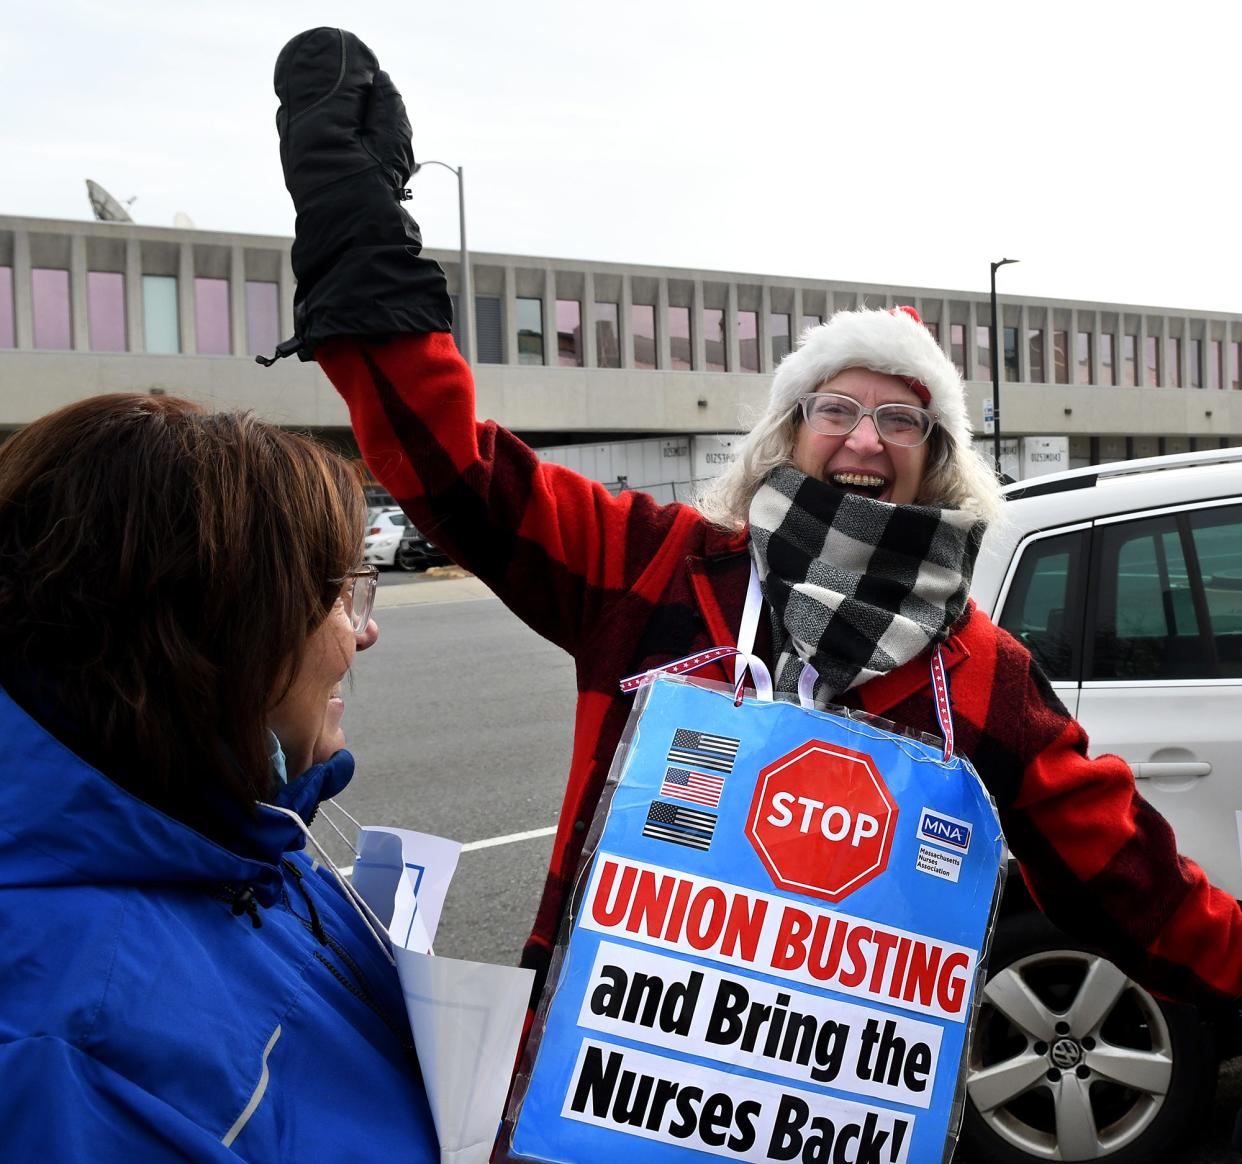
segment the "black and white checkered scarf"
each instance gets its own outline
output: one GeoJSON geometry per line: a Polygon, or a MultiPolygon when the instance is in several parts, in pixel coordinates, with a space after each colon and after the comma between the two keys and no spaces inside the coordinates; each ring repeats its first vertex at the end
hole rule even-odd
{"type": "Polygon", "coordinates": [[[832,703],[841,693],[896,668],[942,640],[964,610],[984,524],[967,512],[920,505],[893,505],[837,489],[786,464],[770,472],[753,499],[749,512],[752,552],[764,594],[772,609],[774,641],[779,655],[773,677],[777,691],[797,692],[799,675],[809,661],[819,673],[814,696],[818,704],[832,703]]]}

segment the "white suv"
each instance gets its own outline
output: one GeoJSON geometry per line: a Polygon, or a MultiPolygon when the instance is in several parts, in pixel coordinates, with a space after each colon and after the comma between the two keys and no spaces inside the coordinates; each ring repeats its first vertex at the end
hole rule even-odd
{"type": "MultiPolygon", "coordinates": [[[[1058,696],[1089,732],[1091,753],[1118,753],[1132,765],[1141,793],[1174,825],[1181,851],[1199,862],[1216,885],[1242,896],[1242,448],[1113,463],[1035,479],[1007,488],[1007,516],[986,536],[974,576],[973,595],[981,608],[1024,643],[1042,666],[1058,696]]],[[[968,1077],[965,1153],[974,1162],[1097,1159],[1119,1164],[1173,1160],[1212,1096],[1219,1054],[1234,1051],[1232,1033],[1204,1024],[1192,1009],[1160,1003],[1084,945],[1060,933],[1034,909],[1018,877],[1011,877],[995,942],[968,1077]]]]}

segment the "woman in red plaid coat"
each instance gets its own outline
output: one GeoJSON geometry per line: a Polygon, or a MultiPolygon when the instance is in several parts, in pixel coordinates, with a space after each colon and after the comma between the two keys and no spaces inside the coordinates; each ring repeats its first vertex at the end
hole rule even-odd
{"type": "Polygon", "coordinates": [[[969,577],[983,527],[1001,508],[995,477],[972,451],[960,377],[912,310],[840,313],[807,335],[776,373],[766,414],[746,439],[736,462],[698,507],[658,504],[641,491],[612,496],[602,485],[540,459],[505,428],[476,418],[472,378],[449,333],[450,310],[442,272],[421,256],[418,228],[399,205],[414,161],[402,100],[367,48],[349,33],[319,28],[289,42],[276,67],[282,162],[298,215],[294,248],[297,337],[277,351],[317,360],[345,399],[366,462],[421,530],[488,585],[528,625],[575,656],[578,692],[572,761],[543,899],[523,959],[543,981],[588,827],[631,706],[618,681],[709,646],[735,644],[752,570],[766,600],[755,646],[781,691],[794,692],[807,667],[814,667],[816,701],[856,707],[919,731],[936,733],[928,660],[938,644],[950,675],[957,748],[970,757],[997,802],[1008,843],[1036,900],[1061,926],[1103,948],[1124,970],[1156,991],[1216,1002],[1242,993],[1242,911],[1178,853],[1170,827],[1137,793],[1128,765],[1115,755],[1088,759],[1086,739],[1027,652],[968,601],[969,577]]]}

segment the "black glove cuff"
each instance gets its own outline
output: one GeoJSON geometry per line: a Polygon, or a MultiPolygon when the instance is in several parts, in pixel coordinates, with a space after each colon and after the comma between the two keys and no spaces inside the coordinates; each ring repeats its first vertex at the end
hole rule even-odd
{"type": "Polygon", "coordinates": [[[452,311],[443,272],[437,263],[422,258],[420,229],[395,199],[388,177],[378,168],[323,187],[300,204],[291,259],[297,285],[295,300],[295,333],[302,340],[301,359],[313,359],[314,346],[336,335],[382,335],[444,331],[451,329],[452,311]]]}
{"type": "Polygon", "coordinates": [[[304,295],[300,286],[295,306],[295,330],[302,343],[300,359],[312,359],[316,345],[336,336],[387,336],[397,334],[420,334],[452,330],[452,308],[444,273],[437,262],[420,256],[407,246],[358,247],[344,254],[304,295]]]}

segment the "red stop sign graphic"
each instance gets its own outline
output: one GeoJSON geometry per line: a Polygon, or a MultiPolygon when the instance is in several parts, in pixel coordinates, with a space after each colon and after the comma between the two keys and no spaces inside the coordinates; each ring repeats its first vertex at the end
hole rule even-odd
{"type": "Polygon", "coordinates": [[[763,768],[759,774],[746,827],[747,836],[778,887],[837,902],[883,872],[889,859],[899,808],[869,756],[819,741],[810,741],[763,768]]]}

